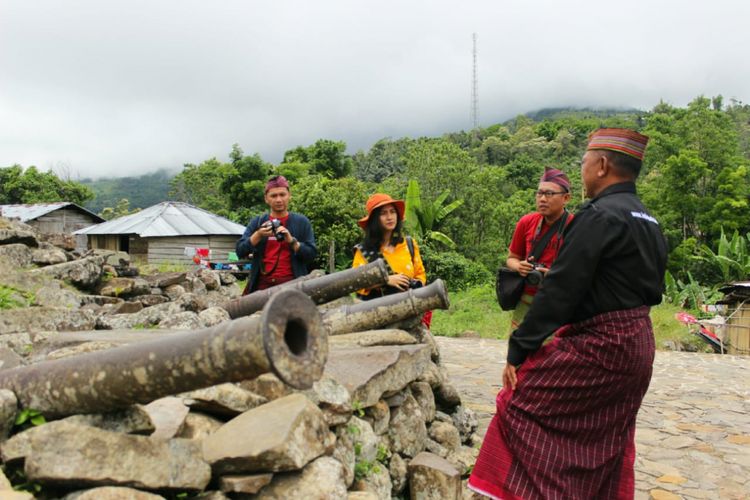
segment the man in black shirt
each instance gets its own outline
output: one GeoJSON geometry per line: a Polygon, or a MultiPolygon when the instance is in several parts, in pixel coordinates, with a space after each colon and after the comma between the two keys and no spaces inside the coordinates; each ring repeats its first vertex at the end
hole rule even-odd
{"type": "Polygon", "coordinates": [[[648,137],[626,129],[601,129],[592,134],[580,168],[588,202],[582,206],[564,234],[564,245],[523,321],[510,337],[502,390],[497,399],[497,409],[468,485],[474,490],[496,497],[549,498],[632,498],[634,494],[635,419],[650,381],[654,354],[654,340],[648,311],[662,299],[667,248],[657,220],[650,215],[637,197],[635,185],[648,137]],[[555,339],[543,346],[543,342],[554,333],[555,339]]]}

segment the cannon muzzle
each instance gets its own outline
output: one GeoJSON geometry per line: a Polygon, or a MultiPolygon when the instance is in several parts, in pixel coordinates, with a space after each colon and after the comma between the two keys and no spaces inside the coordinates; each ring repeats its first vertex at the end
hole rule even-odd
{"type": "Polygon", "coordinates": [[[0,387],[14,391],[21,407],[35,409],[49,417],[57,417],[77,413],[105,412],[126,407],[135,403],[146,403],[162,397],[222,383],[250,379],[267,372],[273,372],[284,382],[296,388],[307,389],[322,375],[328,351],[327,333],[315,304],[304,294],[295,290],[283,290],[271,297],[260,316],[239,319],[201,330],[188,331],[96,352],[0,371],[0,387]]]}

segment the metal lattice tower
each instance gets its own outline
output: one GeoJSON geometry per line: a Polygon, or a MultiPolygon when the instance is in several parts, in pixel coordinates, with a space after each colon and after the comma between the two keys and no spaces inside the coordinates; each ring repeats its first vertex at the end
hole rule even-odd
{"type": "Polygon", "coordinates": [[[472,33],[473,43],[473,67],[472,90],[471,112],[472,128],[475,129],[478,127],[478,86],[477,63],[477,33],[472,33]]]}

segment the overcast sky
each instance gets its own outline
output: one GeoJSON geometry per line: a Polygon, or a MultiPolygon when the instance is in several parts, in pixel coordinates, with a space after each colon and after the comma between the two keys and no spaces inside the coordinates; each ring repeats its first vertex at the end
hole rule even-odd
{"type": "Polygon", "coordinates": [[[591,106],[651,108],[662,99],[681,107],[699,94],[750,101],[750,1],[631,0],[623,3],[585,0],[398,1],[314,0],[298,1],[208,0],[0,0],[0,166],[32,165],[77,177],[138,175],[161,168],[177,169],[215,156],[226,162],[233,143],[239,143],[246,154],[256,153],[277,164],[286,150],[324,138],[346,141],[349,153],[368,148],[381,137],[428,136],[471,128],[472,32],[477,34],[479,124],[485,126],[543,107],[591,106]]]}

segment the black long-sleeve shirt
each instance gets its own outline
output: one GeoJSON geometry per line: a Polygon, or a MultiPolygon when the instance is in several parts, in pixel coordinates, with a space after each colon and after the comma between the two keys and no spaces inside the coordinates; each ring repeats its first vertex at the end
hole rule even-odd
{"type": "Polygon", "coordinates": [[[546,338],[563,325],[584,320],[605,312],[659,304],[662,298],[667,255],[667,245],[658,223],[646,210],[636,195],[635,183],[626,182],[610,186],[582,206],[564,233],[564,242],[557,259],[545,279],[521,325],[511,335],[507,359],[508,363],[515,365],[522,363],[529,354],[537,350],[546,338]]]}

